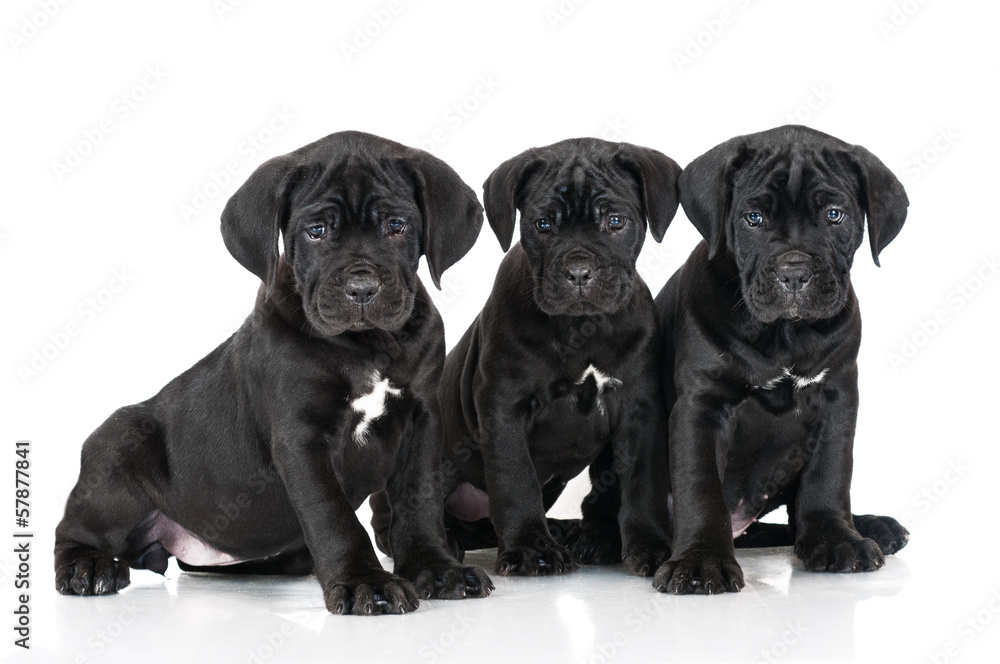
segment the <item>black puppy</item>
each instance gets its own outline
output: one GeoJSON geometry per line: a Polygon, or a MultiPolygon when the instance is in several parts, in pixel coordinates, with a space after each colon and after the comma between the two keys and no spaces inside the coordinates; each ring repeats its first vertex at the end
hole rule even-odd
{"type": "Polygon", "coordinates": [[[653,580],[658,590],[677,593],[736,591],[745,585],[732,542],[758,517],[784,504],[789,509],[789,542],[810,571],[874,571],[907,542],[908,534],[893,518],[852,515],[849,495],[858,400],[857,360],[862,322],[849,275],[855,252],[862,243],[865,216],[874,260],[903,227],[908,203],[903,187],[886,166],[868,151],[804,127],[788,126],[729,140],[691,162],[678,181],[683,210],[705,238],[655,299],[665,344],[664,389],[670,414],[669,439],[674,515],[674,553],[653,580]]]}
{"type": "Polygon", "coordinates": [[[676,163],[656,150],[588,138],[563,141],[547,147],[528,150],[498,166],[483,185],[487,218],[504,250],[509,249],[519,209],[521,242],[502,261],[491,293],[480,315],[447,357],[440,392],[445,443],[443,469],[446,521],[451,547],[460,556],[469,548],[499,546],[496,568],[500,574],[558,574],[572,570],[578,562],[621,562],[623,555],[633,573],[650,575],[669,554],[667,499],[660,473],[666,473],[666,455],[660,444],[666,428],[658,383],[659,343],[652,295],[634,268],[648,225],[659,242],[677,209],[676,180],[680,170],[676,163]],[[567,483],[600,455],[617,474],[593,477],[594,491],[614,498],[585,501],[583,523],[567,543],[562,532],[550,533],[545,515],[567,483]]]}
{"type": "Polygon", "coordinates": [[[436,285],[442,272],[468,251],[482,226],[482,209],[473,191],[445,163],[427,153],[364,133],[343,131],[262,164],[229,201],[221,217],[224,240],[233,257],[263,281],[253,313],[232,337],[148,401],[118,410],[84,443],[81,472],[55,536],[56,587],[62,594],[111,594],[129,585],[129,567],[164,573],[170,554],[186,569],[255,573],[317,574],[330,612],[359,614],[400,613],[416,610],[419,598],[487,596],[494,587],[482,569],[462,566],[447,552],[441,516],[439,407],[436,393],[444,358],[443,323],[416,275],[419,257],[425,254],[436,285]],[[355,512],[367,495],[384,490],[397,508],[391,527],[395,575],[384,571],[355,512]],[[279,235],[284,239],[284,255],[279,258],[279,235]]]}

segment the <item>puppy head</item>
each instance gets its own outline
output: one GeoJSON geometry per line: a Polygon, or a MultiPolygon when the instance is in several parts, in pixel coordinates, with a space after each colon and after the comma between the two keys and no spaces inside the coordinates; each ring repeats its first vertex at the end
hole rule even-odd
{"type": "Polygon", "coordinates": [[[273,292],[279,257],[279,240],[283,239],[285,260],[290,264],[307,319],[321,335],[333,336],[347,330],[400,329],[412,311],[418,281],[416,273],[420,256],[425,254],[434,283],[440,288],[440,275],[471,248],[482,226],[482,209],[473,191],[442,161],[425,152],[372,135],[350,131],[332,135],[261,165],[229,200],[221,216],[224,243],[235,258],[264,282],[268,296],[273,292]]]}
{"type": "Polygon", "coordinates": [[[652,149],[589,138],[567,140],[542,148],[530,149],[500,165],[484,183],[484,202],[490,224],[505,251],[509,248],[513,234],[516,210],[520,212],[521,244],[533,269],[533,297],[541,310],[550,315],[583,315],[612,313],[629,300],[635,273],[635,263],[645,236],[647,222],[657,242],[661,240],[677,209],[676,181],[681,169],[672,159],[652,149]]]}
{"type": "Polygon", "coordinates": [[[905,220],[908,202],[903,186],[887,167],[867,150],[802,126],[786,126],[729,140],[694,160],[679,177],[680,200],[687,215],[708,242],[711,257],[728,255],[737,263],[744,297],[750,313],[763,322],[785,319],[820,319],[832,317],[844,308],[850,292],[850,270],[856,250],[861,246],[866,216],[871,249],[876,265],[881,251],[899,232],[905,220]]]}

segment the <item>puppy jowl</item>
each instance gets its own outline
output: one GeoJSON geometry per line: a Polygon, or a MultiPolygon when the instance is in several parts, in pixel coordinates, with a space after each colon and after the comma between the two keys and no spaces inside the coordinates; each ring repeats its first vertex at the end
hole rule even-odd
{"type": "MultiPolygon", "coordinates": [[[[633,574],[651,574],[668,554],[665,483],[666,451],[655,442],[665,438],[665,423],[655,368],[659,362],[655,315],[650,292],[636,271],[636,261],[648,227],[659,242],[676,211],[675,185],[679,167],[665,155],[648,148],[596,139],[574,139],[523,152],[500,165],[484,183],[487,218],[507,256],[503,259],[492,291],[480,315],[447,358],[439,390],[444,434],[442,476],[449,547],[459,556],[468,550],[498,546],[496,571],[510,575],[562,574],[582,563],[620,563],[624,558],[633,574]],[[584,503],[582,523],[546,519],[545,515],[569,481],[590,464],[594,492],[584,503]],[[520,242],[511,247],[518,213],[520,242]]],[[[384,528],[389,521],[385,513],[375,519],[384,528]]]]}
{"type": "Polygon", "coordinates": [[[441,534],[442,500],[431,461],[440,457],[440,417],[435,387],[444,359],[443,323],[416,274],[419,258],[425,255],[434,282],[473,245],[482,223],[482,209],[471,189],[442,161],[425,152],[361,132],[340,132],[261,165],[229,200],[222,216],[223,241],[235,259],[262,280],[255,309],[235,335],[148,400],[119,409],[84,442],[80,477],[56,531],[55,564],[57,591],[77,595],[113,594],[130,585],[130,568],[163,573],[174,556],[183,570],[265,574],[317,575],[329,611],[365,615],[412,612],[421,599],[483,597],[494,587],[481,569],[462,565],[450,555],[441,534]],[[384,503],[394,516],[384,540],[396,563],[392,574],[382,568],[354,512],[369,495],[384,503]]]}
{"type": "Polygon", "coordinates": [[[858,406],[857,365],[861,320],[849,272],[866,230],[874,262],[903,226],[909,201],[899,180],[869,151],[802,126],[787,126],[729,140],[691,162],[679,178],[680,203],[704,239],[656,298],[666,358],[663,368],[667,401],[675,531],[671,559],[656,573],[655,588],[670,593],[712,593],[739,590],[745,583],[733,550],[745,534],[750,541],[791,545],[808,570],[842,572],[875,570],[906,543],[909,534],[894,518],[850,513],[851,453],[858,406]],[[793,523],[763,539],[756,524],[758,517],[785,505],[793,523]]]}

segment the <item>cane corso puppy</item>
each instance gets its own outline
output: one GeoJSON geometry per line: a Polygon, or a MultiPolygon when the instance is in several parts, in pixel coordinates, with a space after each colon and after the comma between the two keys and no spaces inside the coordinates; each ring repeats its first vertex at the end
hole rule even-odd
{"type": "Polygon", "coordinates": [[[867,150],[804,127],[787,126],[726,141],[693,161],[679,178],[680,199],[686,214],[705,238],[655,299],[664,341],[664,390],[669,413],[669,440],[674,522],[672,558],[659,569],[653,582],[657,589],[675,593],[738,591],[745,583],[734,555],[734,542],[758,517],[786,504],[790,525],[780,526],[808,570],[845,572],[876,570],[909,539],[907,531],[891,517],[852,516],[849,492],[858,401],[857,358],[861,335],[860,308],[850,281],[850,267],[864,235],[865,217],[874,261],[904,225],[908,202],[903,186],[884,164],[867,150]]]}
{"type": "Polygon", "coordinates": [[[659,242],[677,210],[676,180],[680,170],[675,161],[652,149],[584,137],[526,151],[500,165],[484,183],[484,201],[489,222],[504,250],[509,249],[519,210],[521,242],[504,257],[484,309],[446,359],[440,391],[445,444],[442,471],[449,542],[458,557],[471,548],[498,546],[496,572],[506,575],[560,574],[573,570],[579,562],[621,562],[624,556],[632,573],[651,575],[669,555],[665,452],[662,444],[666,423],[659,385],[659,341],[653,299],[634,267],[648,227],[659,242]],[[600,456],[615,474],[592,477],[595,492],[606,499],[585,501],[583,523],[568,529],[544,516],[569,481],[600,456]]]}
{"type": "Polygon", "coordinates": [[[117,410],[83,445],[81,474],[55,535],[56,588],[63,594],[112,594],[129,584],[129,567],[164,572],[172,554],[185,569],[272,574],[317,574],[329,611],[362,615],[412,612],[420,599],[487,596],[494,587],[482,569],[461,566],[446,550],[439,471],[441,447],[437,388],[444,361],[443,323],[416,274],[420,256],[425,254],[434,281],[472,246],[482,225],[482,209],[473,191],[445,163],[427,153],[361,132],[337,133],[261,165],[229,201],[222,215],[222,236],[233,257],[263,281],[253,313],[231,338],[147,401],[117,410]],[[384,490],[396,509],[391,526],[395,574],[384,571],[355,512],[368,495],[384,490]]]}

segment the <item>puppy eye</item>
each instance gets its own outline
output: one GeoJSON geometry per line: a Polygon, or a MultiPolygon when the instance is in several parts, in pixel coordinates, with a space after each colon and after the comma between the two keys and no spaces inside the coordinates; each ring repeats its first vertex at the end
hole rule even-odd
{"type": "Polygon", "coordinates": [[[842,210],[834,208],[827,211],[827,218],[829,222],[835,225],[839,225],[844,219],[846,215],[842,210]]]}
{"type": "Polygon", "coordinates": [[[551,223],[549,220],[542,218],[543,219],[538,219],[535,223],[536,228],[539,233],[547,233],[551,231],[551,223]]]}
{"type": "Polygon", "coordinates": [[[399,234],[405,231],[407,224],[405,220],[397,218],[392,218],[387,223],[388,232],[391,234],[399,234]]]}
{"type": "Polygon", "coordinates": [[[762,225],[764,220],[763,215],[759,212],[750,212],[745,214],[743,218],[748,225],[752,227],[758,227],[762,225]]]}
{"type": "Polygon", "coordinates": [[[620,230],[626,226],[628,219],[621,215],[611,215],[608,219],[608,227],[613,230],[620,230]]]}
{"type": "Polygon", "coordinates": [[[318,240],[324,238],[327,234],[327,228],[325,224],[314,224],[306,229],[306,233],[311,240],[318,240]]]}

